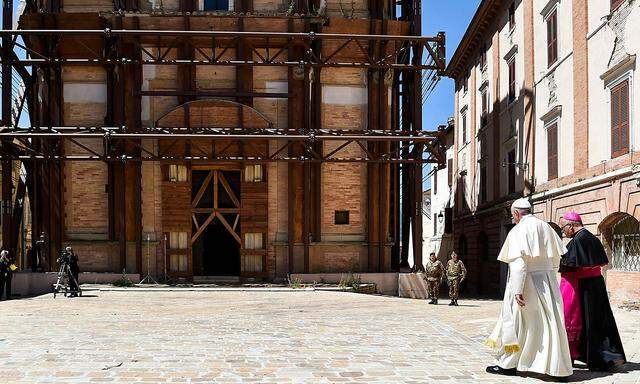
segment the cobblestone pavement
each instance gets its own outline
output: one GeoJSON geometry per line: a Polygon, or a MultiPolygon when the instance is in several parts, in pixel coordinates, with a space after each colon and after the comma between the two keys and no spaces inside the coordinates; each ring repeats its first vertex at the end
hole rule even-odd
{"type": "MultiPolygon", "coordinates": [[[[537,378],[502,379],[483,372],[486,365],[492,362],[492,354],[482,343],[492,326],[499,307],[496,301],[460,300],[460,307],[427,305],[427,301],[335,292],[96,292],[90,297],[53,299],[51,295],[0,303],[0,382],[59,383],[131,382],[278,383],[401,383],[542,382],[537,378]]],[[[587,380],[594,383],[640,383],[640,311],[615,310],[630,363],[624,371],[613,374],[591,374],[583,370],[574,375],[573,381],[587,380]]]]}

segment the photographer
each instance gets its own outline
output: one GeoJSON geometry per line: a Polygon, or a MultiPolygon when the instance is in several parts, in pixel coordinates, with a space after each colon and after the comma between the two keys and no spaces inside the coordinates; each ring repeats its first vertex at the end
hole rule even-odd
{"type": "Polygon", "coordinates": [[[62,262],[69,264],[70,276],[68,276],[69,285],[70,293],[71,291],[70,297],[77,297],[79,288],[78,286],[79,282],[79,270],[78,259],[70,246],[67,246],[64,251],[62,257],[62,262]]]}
{"type": "Polygon", "coordinates": [[[0,301],[6,286],[6,298],[8,301],[11,297],[11,284],[13,271],[15,268],[13,261],[9,256],[9,252],[6,250],[2,250],[0,253],[0,301]]]}

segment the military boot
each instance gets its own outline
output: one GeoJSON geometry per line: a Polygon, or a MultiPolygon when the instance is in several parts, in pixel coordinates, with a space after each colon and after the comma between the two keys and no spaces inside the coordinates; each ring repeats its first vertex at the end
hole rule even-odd
{"type": "Polygon", "coordinates": [[[452,299],[449,305],[450,306],[454,306],[455,304],[455,300],[452,299]]]}

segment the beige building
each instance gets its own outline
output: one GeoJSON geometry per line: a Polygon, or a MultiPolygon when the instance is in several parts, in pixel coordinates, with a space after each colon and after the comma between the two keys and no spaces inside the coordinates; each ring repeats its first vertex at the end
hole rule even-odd
{"type": "Polygon", "coordinates": [[[456,130],[455,191],[457,202],[455,225],[456,247],[466,257],[476,291],[496,292],[498,285],[499,268],[493,259],[510,227],[509,203],[518,196],[530,196],[535,206],[535,214],[549,222],[556,223],[565,211],[574,210],[581,213],[588,228],[602,239],[610,253],[611,268],[607,273],[607,283],[613,296],[622,299],[640,296],[640,256],[637,200],[640,182],[640,173],[634,153],[640,146],[640,106],[635,100],[640,88],[634,78],[640,42],[632,37],[640,33],[640,4],[634,0],[597,0],[579,2],[563,0],[531,0],[513,1],[483,0],[448,68],[449,75],[456,80],[455,106],[456,130]]]}

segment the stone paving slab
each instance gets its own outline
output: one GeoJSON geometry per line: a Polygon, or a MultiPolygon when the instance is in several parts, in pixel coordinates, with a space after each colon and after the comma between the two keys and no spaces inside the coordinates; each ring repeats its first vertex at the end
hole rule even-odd
{"type": "MultiPolygon", "coordinates": [[[[200,291],[139,292],[131,291],[88,292],[80,299],[46,296],[0,303],[0,383],[478,383],[539,383],[539,378],[501,378],[484,373],[484,367],[492,362],[492,352],[481,343],[491,329],[500,305],[497,301],[461,300],[459,307],[428,305],[426,301],[338,292],[313,291],[292,293],[288,292],[200,291]]],[[[615,312],[630,363],[625,370],[612,374],[593,374],[580,369],[572,380],[598,383],[640,383],[640,311],[616,310],[615,312]]]]}

